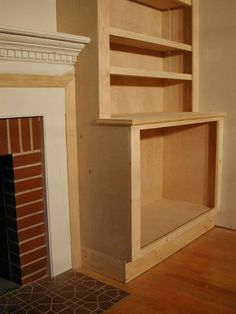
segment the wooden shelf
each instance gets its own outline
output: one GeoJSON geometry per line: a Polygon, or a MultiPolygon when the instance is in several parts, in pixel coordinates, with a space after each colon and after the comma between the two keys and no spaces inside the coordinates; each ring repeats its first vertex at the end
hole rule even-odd
{"type": "Polygon", "coordinates": [[[210,210],[210,208],[206,206],[192,203],[175,201],[164,199],[158,200],[142,208],[141,215],[141,248],[164,236],[187,223],[210,210]]]}
{"type": "Polygon", "coordinates": [[[188,5],[186,6],[191,6],[192,2],[191,0],[163,0],[134,0],[134,2],[136,2],[162,10],[170,9],[175,8],[182,6],[188,5]]]}
{"type": "Polygon", "coordinates": [[[116,44],[129,46],[152,50],[157,51],[164,51],[162,52],[171,51],[184,51],[191,52],[193,48],[189,45],[172,41],[143,34],[124,30],[111,27],[110,28],[110,42],[116,44]]]}
{"type": "Polygon", "coordinates": [[[98,119],[96,124],[107,125],[117,125],[132,126],[137,125],[154,124],[172,122],[181,122],[193,120],[214,119],[214,117],[217,121],[220,117],[224,117],[225,115],[224,113],[220,113],[204,112],[205,113],[197,112],[149,112],[145,113],[140,113],[120,114],[112,115],[110,119],[98,119]]]}
{"type": "Polygon", "coordinates": [[[111,68],[110,66],[110,74],[116,76],[124,76],[150,78],[168,79],[171,80],[187,80],[191,81],[192,79],[192,75],[190,74],[179,73],[167,72],[159,71],[155,71],[140,69],[133,68],[119,67],[112,66],[111,68]]]}

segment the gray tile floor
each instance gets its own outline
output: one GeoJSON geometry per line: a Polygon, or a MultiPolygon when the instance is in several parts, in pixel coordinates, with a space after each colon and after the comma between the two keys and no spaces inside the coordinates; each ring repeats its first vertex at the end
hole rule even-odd
{"type": "Polygon", "coordinates": [[[103,313],[104,311],[123,299],[124,297],[128,296],[128,293],[76,272],[72,271],[69,271],[54,278],[48,278],[29,285],[6,294],[0,295],[0,313],[16,313],[20,314],[55,313],[76,314],[95,313],[103,313]]]}

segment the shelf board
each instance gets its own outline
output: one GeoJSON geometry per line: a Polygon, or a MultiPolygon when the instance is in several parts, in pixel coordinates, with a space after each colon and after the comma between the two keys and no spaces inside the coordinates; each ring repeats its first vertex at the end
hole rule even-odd
{"type": "Polygon", "coordinates": [[[162,52],[171,51],[184,51],[191,52],[193,48],[189,45],[168,40],[148,35],[138,33],[110,27],[110,42],[116,44],[129,46],[152,50],[157,51],[164,51],[162,52]]]}
{"type": "Polygon", "coordinates": [[[212,209],[206,206],[192,203],[175,201],[166,199],[161,199],[163,200],[158,200],[150,204],[143,207],[141,211],[141,248],[157,240],[180,227],[196,218],[212,209]]]}
{"type": "Polygon", "coordinates": [[[192,80],[192,76],[191,74],[177,73],[170,72],[156,71],[140,69],[133,68],[119,67],[111,66],[110,69],[110,74],[116,76],[136,77],[151,78],[163,79],[176,80],[187,80],[191,81],[192,80]]]}
{"type": "Polygon", "coordinates": [[[171,9],[183,6],[190,6],[192,5],[192,1],[190,0],[153,0],[134,0],[132,1],[136,2],[152,7],[160,10],[164,10],[171,9]]]}
{"type": "Polygon", "coordinates": [[[149,112],[145,113],[138,113],[120,114],[112,115],[111,118],[96,120],[97,124],[106,125],[134,126],[136,125],[157,124],[171,122],[181,122],[194,120],[195,121],[206,119],[214,119],[218,120],[220,118],[226,115],[223,113],[201,112],[149,112]]]}

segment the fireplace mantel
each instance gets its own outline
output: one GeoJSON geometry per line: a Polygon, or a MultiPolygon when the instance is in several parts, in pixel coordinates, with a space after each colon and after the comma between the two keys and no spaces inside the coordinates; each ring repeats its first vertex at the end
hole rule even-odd
{"type": "MultiPolygon", "coordinates": [[[[80,264],[80,243],[78,175],[77,152],[76,112],[74,67],[80,52],[90,40],[90,38],[60,33],[48,33],[0,26],[0,118],[23,117],[27,116],[31,117],[38,116],[44,117],[44,136],[46,137],[51,134],[52,139],[58,134],[58,138],[63,138],[64,148],[66,155],[59,169],[55,164],[59,158],[55,154],[56,148],[54,148],[54,157],[49,156],[51,148],[45,148],[45,156],[47,161],[45,165],[49,223],[48,229],[49,237],[49,250],[51,275],[54,276],[72,267],[77,268],[80,264]],[[59,202],[58,197],[64,193],[68,194],[63,201],[59,202]],[[61,124],[64,129],[60,131],[57,126],[61,124]],[[64,177],[66,182],[61,182],[61,177],[64,177]]],[[[47,137],[44,143],[48,143],[47,137]]]]}
{"type": "Polygon", "coordinates": [[[8,27],[6,26],[0,26],[0,72],[14,73],[35,74],[61,75],[73,73],[73,67],[77,60],[79,53],[90,40],[89,38],[75,35],[60,33],[55,33],[37,32],[29,30],[8,27]]]}

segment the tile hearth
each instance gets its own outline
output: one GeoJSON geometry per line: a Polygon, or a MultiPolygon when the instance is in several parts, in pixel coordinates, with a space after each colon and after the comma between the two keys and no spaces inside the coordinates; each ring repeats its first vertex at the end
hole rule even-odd
{"type": "Polygon", "coordinates": [[[0,296],[0,313],[34,314],[41,313],[61,313],[70,314],[102,313],[125,297],[129,295],[128,293],[111,286],[105,284],[80,273],[69,271],[54,278],[48,278],[28,285],[12,292],[0,296]]]}

